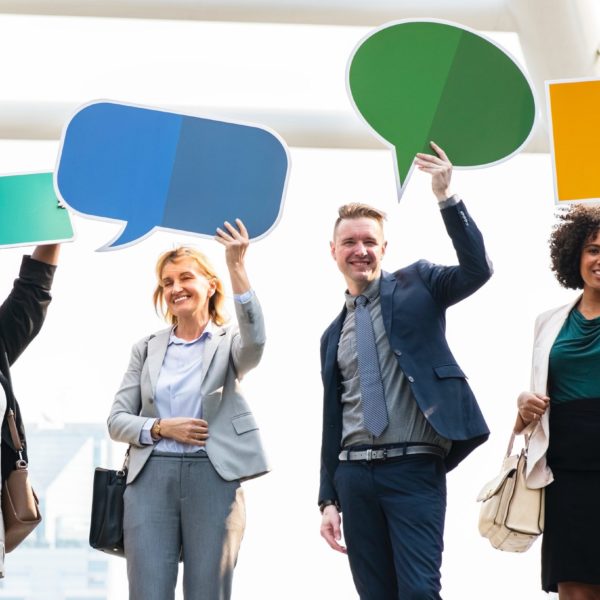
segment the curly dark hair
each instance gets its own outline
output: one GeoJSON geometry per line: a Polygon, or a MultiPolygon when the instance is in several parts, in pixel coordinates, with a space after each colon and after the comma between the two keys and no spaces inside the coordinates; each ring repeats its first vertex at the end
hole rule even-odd
{"type": "Polygon", "coordinates": [[[589,240],[595,238],[600,229],[600,205],[586,205],[578,204],[562,210],[557,216],[559,222],[554,227],[549,240],[550,246],[551,268],[560,284],[565,288],[574,289],[582,289],[584,284],[580,271],[581,254],[585,243],[589,240]]]}

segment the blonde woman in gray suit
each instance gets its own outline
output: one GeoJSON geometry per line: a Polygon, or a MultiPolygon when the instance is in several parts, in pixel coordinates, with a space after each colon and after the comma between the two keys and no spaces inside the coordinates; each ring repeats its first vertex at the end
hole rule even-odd
{"type": "Polygon", "coordinates": [[[237,325],[225,327],[223,284],[202,253],[184,246],[160,255],[156,268],[158,281],[154,296],[155,304],[172,326],[142,339],[133,347],[130,361],[107,422],[113,440],[130,444],[129,467],[125,494],[124,543],[131,600],[173,600],[180,560],[184,563],[183,584],[184,597],[189,600],[225,600],[230,598],[233,572],[245,525],[245,510],[240,480],[263,475],[268,469],[257,426],[240,388],[239,380],[260,361],[265,341],[264,323],[260,305],[245,270],[245,257],[249,242],[248,231],[239,219],[236,227],[226,222],[223,229],[217,229],[216,240],[223,245],[234,297],[237,325]]]}

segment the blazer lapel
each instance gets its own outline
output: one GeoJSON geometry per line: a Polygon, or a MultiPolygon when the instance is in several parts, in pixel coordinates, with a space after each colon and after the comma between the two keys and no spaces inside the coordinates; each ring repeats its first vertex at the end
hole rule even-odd
{"type": "Polygon", "coordinates": [[[148,340],[148,352],[147,356],[148,370],[153,396],[155,396],[158,376],[165,356],[171,332],[171,328],[168,328],[159,332],[148,340]]]}
{"type": "Polygon", "coordinates": [[[397,282],[394,276],[386,272],[382,272],[380,282],[380,294],[381,310],[385,329],[388,335],[388,339],[392,339],[391,332],[392,334],[393,297],[397,282]]]}
{"type": "Polygon", "coordinates": [[[212,333],[205,342],[202,367],[202,383],[206,382],[208,370],[211,364],[218,346],[224,338],[226,331],[223,327],[217,327],[212,333]]]}
{"type": "Polygon", "coordinates": [[[335,377],[337,370],[337,351],[342,328],[346,314],[345,305],[343,309],[336,319],[330,326],[326,341],[327,345],[325,349],[324,359],[323,372],[328,378],[330,382],[334,381],[337,386],[337,377],[335,377]]]}

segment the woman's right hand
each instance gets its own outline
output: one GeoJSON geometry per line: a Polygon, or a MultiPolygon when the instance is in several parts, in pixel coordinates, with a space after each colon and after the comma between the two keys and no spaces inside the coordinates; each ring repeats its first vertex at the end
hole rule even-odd
{"type": "Polygon", "coordinates": [[[172,439],[178,442],[196,446],[205,446],[209,436],[208,431],[208,424],[206,420],[186,417],[171,418],[161,419],[160,424],[160,433],[162,437],[172,439]]]}
{"type": "Polygon", "coordinates": [[[547,409],[550,401],[549,397],[543,394],[525,391],[519,395],[517,402],[518,410],[518,421],[514,431],[521,430],[534,421],[539,421],[547,409]],[[521,427],[518,427],[520,419],[521,427]]]}

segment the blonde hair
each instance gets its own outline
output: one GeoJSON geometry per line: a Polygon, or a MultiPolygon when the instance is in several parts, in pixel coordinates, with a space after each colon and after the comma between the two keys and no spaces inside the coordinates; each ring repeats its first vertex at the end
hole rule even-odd
{"type": "Polygon", "coordinates": [[[333,232],[334,238],[338,227],[342,220],[362,218],[369,218],[375,220],[383,229],[383,223],[386,219],[386,213],[369,205],[361,203],[349,203],[339,207],[338,212],[338,217],[335,223],[333,232]]]}
{"type": "Polygon", "coordinates": [[[153,300],[156,311],[172,325],[177,325],[177,317],[170,312],[164,300],[164,291],[162,283],[162,273],[167,263],[174,263],[183,258],[190,258],[196,263],[203,276],[215,283],[214,293],[209,299],[209,316],[216,325],[223,325],[228,319],[224,309],[225,299],[223,284],[205,255],[193,247],[185,246],[179,246],[173,250],[167,251],[160,255],[156,264],[157,285],[153,294],[153,300]]]}

